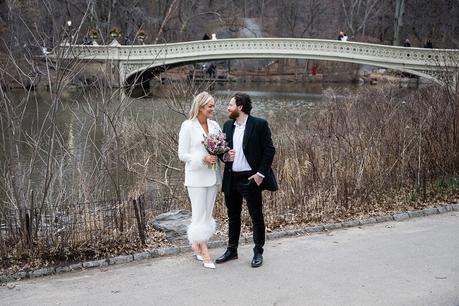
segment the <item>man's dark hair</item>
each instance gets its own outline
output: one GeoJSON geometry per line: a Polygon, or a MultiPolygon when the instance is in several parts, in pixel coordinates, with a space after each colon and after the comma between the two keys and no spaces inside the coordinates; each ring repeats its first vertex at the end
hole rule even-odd
{"type": "Polygon", "coordinates": [[[250,96],[246,94],[242,93],[237,93],[233,96],[235,100],[237,106],[242,106],[242,111],[246,114],[250,114],[250,112],[252,108],[252,102],[250,96]]]}

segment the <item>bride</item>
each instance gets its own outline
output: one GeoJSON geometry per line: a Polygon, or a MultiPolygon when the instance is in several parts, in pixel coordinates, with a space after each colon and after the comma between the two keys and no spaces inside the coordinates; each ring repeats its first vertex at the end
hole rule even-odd
{"type": "Polygon", "coordinates": [[[205,268],[215,269],[215,265],[209,254],[208,249],[207,242],[214,233],[216,225],[212,215],[217,193],[221,183],[221,172],[217,156],[209,155],[203,144],[204,135],[214,134],[218,134],[221,130],[217,122],[209,119],[213,116],[215,105],[213,97],[208,92],[202,92],[194,98],[189,115],[189,119],[182,123],[179,135],[178,150],[179,159],[185,163],[185,183],[191,203],[192,211],[192,220],[187,232],[188,238],[197,259],[202,261],[205,268]]]}

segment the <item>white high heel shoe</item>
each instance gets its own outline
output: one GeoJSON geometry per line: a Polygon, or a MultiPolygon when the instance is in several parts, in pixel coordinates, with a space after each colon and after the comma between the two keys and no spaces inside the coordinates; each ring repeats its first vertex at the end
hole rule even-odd
{"type": "Polygon", "coordinates": [[[194,254],[197,260],[199,261],[203,261],[204,260],[202,256],[198,254],[194,254]]]}
{"type": "Polygon", "coordinates": [[[216,269],[216,267],[213,261],[209,262],[203,261],[203,266],[206,268],[212,269],[216,269]]]}

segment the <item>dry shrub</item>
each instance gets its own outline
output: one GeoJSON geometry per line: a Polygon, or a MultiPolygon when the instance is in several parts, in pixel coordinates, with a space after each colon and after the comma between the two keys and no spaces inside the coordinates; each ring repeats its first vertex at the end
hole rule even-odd
{"type": "Polygon", "coordinates": [[[432,87],[414,92],[406,92],[387,87],[378,89],[362,89],[357,93],[340,96],[328,90],[323,107],[298,115],[302,121],[285,120],[292,114],[280,114],[278,120],[272,120],[273,136],[277,150],[275,167],[281,186],[279,192],[268,194],[265,206],[270,226],[275,227],[287,223],[332,221],[372,214],[415,207],[435,198],[454,197],[459,192],[459,102],[458,95],[446,87],[432,87]]]}

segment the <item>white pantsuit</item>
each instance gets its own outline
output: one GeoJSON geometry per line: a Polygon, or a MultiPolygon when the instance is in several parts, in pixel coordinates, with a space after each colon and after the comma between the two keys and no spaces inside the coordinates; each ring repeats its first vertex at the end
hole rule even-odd
{"type": "Polygon", "coordinates": [[[194,244],[199,242],[206,241],[215,233],[216,225],[215,221],[212,216],[214,206],[216,197],[219,187],[216,185],[209,187],[187,187],[192,206],[192,220],[187,232],[190,243],[194,244]]]}
{"type": "MultiPolygon", "coordinates": [[[[205,132],[198,120],[196,118],[192,120],[187,120],[183,122],[180,130],[179,137],[178,154],[181,161],[185,162],[185,186],[187,187],[192,209],[192,221],[188,228],[188,239],[191,244],[208,241],[215,232],[215,221],[212,216],[213,209],[217,193],[222,180],[221,171],[219,163],[213,169],[204,162],[204,157],[208,154],[202,142],[204,139],[205,132]]],[[[209,134],[218,134],[221,130],[217,122],[212,120],[207,120],[209,134]]]]}

